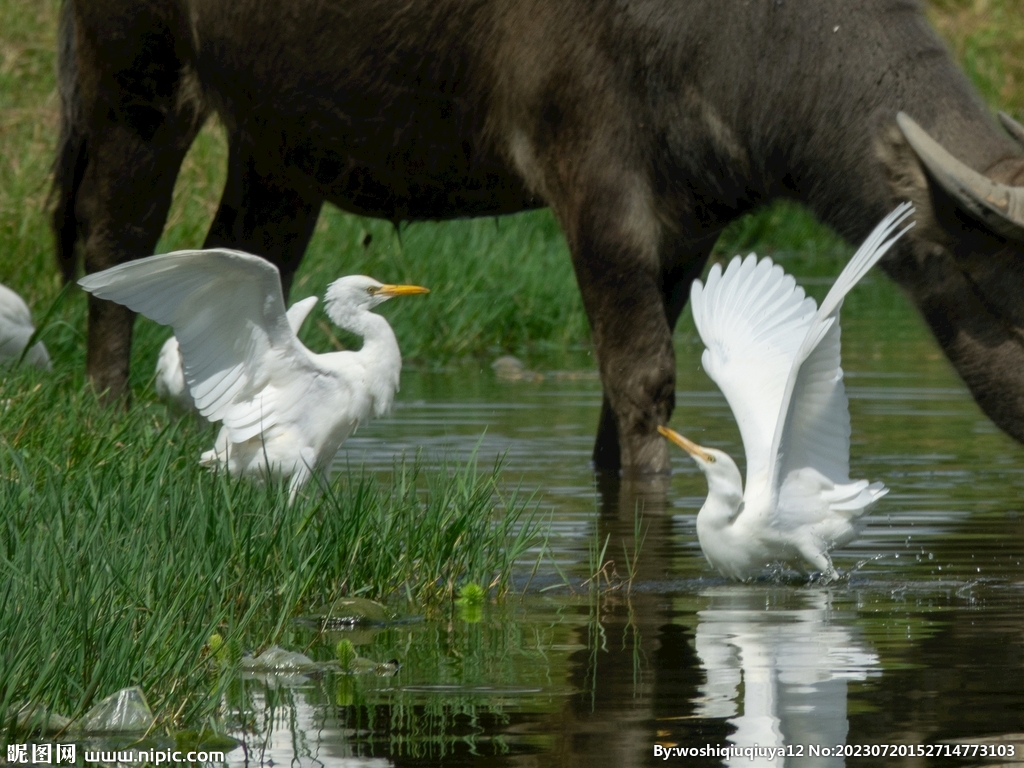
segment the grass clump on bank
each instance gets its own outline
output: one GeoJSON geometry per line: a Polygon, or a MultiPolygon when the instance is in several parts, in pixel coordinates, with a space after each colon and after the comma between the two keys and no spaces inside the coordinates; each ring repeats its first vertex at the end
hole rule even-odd
{"type": "Polygon", "coordinates": [[[198,453],[213,439],[212,427],[198,428],[190,419],[169,419],[163,406],[141,402],[128,411],[106,409],[70,381],[26,369],[0,382],[0,585],[0,713],[12,713],[28,702],[73,717],[122,686],[141,685],[153,710],[168,724],[195,724],[215,710],[223,687],[202,647],[215,631],[236,647],[255,651],[274,643],[296,613],[315,610],[346,594],[383,600],[394,595],[415,603],[417,612],[431,612],[469,581],[506,589],[513,562],[535,543],[539,526],[522,501],[502,493],[495,472],[478,472],[473,462],[427,473],[414,462],[398,461],[392,479],[357,474],[337,477],[319,493],[311,483],[290,507],[285,483],[262,485],[206,472],[197,465],[198,453]]]}

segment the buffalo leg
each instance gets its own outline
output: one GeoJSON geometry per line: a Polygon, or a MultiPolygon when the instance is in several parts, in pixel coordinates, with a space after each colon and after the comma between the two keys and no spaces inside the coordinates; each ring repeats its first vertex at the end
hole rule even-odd
{"type": "MultiPolygon", "coordinates": [[[[133,259],[153,254],[169,212],[175,179],[194,131],[185,136],[162,130],[149,141],[123,125],[109,125],[92,134],[95,138],[89,142],[89,158],[76,203],[76,213],[85,236],[84,265],[86,273],[97,272],[133,259]]],[[[120,397],[127,391],[134,314],[124,306],[88,296],[87,376],[106,402],[120,397]]]]}
{"type": "MultiPolygon", "coordinates": [[[[659,262],[666,265],[658,281],[658,293],[670,336],[688,300],[690,284],[700,275],[720,232],[716,231],[693,240],[676,243],[669,242],[662,246],[659,262]]],[[[618,472],[623,469],[630,473],[629,456],[637,454],[635,450],[623,452],[619,434],[619,422],[606,386],[604,394],[593,455],[594,467],[600,472],[618,472]]],[[[672,352],[672,391],[666,395],[667,405],[654,405],[655,412],[664,412],[664,424],[670,419],[674,404],[675,361],[672,352]]],[[[649,420],[652,430],[659,424],[649,420]]],[[[662,439],[655,434],[651,438],[656,442],[662,439]]],[[[634,468],[642,472],[648,468],[642,467],[634,468]]],[[[605,380],[604,367],[601,380],[605,380]]],[[[653,468],[646,471],[663,471],[653,468]]]]}
{"type": "Polygon", "coordinates": [[[231,140],[227,181],[220,205],[203,247],[230,247],[262,256],[276,265],[280,271],[284,293],[287,297],[294,276],[313,232],[323,200],[309,188],[295,183],[286,172],[283,164],[259,155],[249,143],[234,135],[231,140]]]}
{"type": "MultiPolygon", "coordinates": [[[[153,253],[167,217],[176,176],[187,147],[167,137],[148,142],[122,126],[108,126],[105,131],[93,134],[104,138],[90,142],[88,163],[79,192],[76,209],[81,228],[85,233],[84,264],[87,274],[153,253]]],[[[94,387],[106,402],[115,399],[127,391],[134,314],[124,306],[88,296],[87,374],[94,387]]]]}
{"type": "Polygon", "coordinates": [[[651,275],[640,274],[631,276],[619,275],[616,286],[602,280],[580,280],[592,327],[607,408],[603,407],[594,454],[595,467],[599,470],[620,470],[629,475],[669,472],[667,445],[655,430],[658,425],[668,423],[674,404],[675,360],[669,325],[663,308],[658,284],[651,275]],[[618,443],[618,458],[613,449],[618,443]]]}
{"type": "Polygon", "coordinates": [[[661,234],[650,211],[636,200],[644,195],[632,194],[628,186],[590,185],[591,195],[576,205],[555,206],[569,240],[577,278],[592,331],[604,393],[604,405],[593,459],[598,471],[620,470],[630,476],[669,471],[669,457],[665,441],[656,433],[656,426],[667,423],[674,402],[675,363],[669,319],[665,307],[658,244],[661,234]]]}
{"type": "MultiPolygon", "coordinates": [[[[204,111],[199,100],[187,97],[189,76],[175,40],[182,21],[173,2],[152,2],[126,11],[115,2],[74,5],[62,17],[62,43],[73,54],[62,56],[63,132],[75,154],[78,171],[63,191],[64,243],[67,275],[73,271],[73,244],[69,231],[81,240],[85,270],[91,273],[152,254],[166,221],[177,173],[189,145],[202,123],[204,111]]],[[[104,399],[113,399],[126,392],[134,315],[127,308],[90,297],[87,351],[87,376],[104,399]]]]}
{"type": "MultiPolygon", "coordinates": [[[[124,262],[152,254],[163,229],[171,201],[175,178],[195,130],[178,132],[165,123],[148,139],[128,125],[115,123],[94,127],[88,145],[88,161],[77,196],[75,210],[84,239],[84,265],[87,273],[103,270],[124,262]]],[[[104,400],[110,401],[124,394],[127,388],[134,314],[125,307],[90,296],[88,318],[87,375],[104,400]]]]}

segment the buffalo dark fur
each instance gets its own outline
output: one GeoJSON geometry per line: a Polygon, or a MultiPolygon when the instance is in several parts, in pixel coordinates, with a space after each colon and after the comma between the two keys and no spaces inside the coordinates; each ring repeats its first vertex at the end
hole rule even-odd
{"type": "MultiPolygon", "coordinates": [[[[323,202],[397,222],[501,214],[550,205],[565,230],[596,347],[605,396],[594,455],[597,467],[639,473],[668,471],[668,449],[654,429],[669,420],[674,404],[675,365],[671,331],[719,233],[731,220],[777,197],[795,198],[855,244],[899,201],[910,198],[917,206],[919,224],[882,264],[922,311],[945,351],[985,412],[1018,441],[1024,438],[1024,303],[1021,240],[989,230],[927,172],[895,121],[902,110],[962,163],[1010,186],[1024,183],[1021,149],[1000,129],[913,1],[895,0],[314,0],[64,0],[58,61],[63,123],[56,161],[54,218],[60,265],[70,279],[79,253],[88,273],[152,253],[163,228],[180,162],[205,119],[215,111],[228,128],[228,180],[205,246],[228,246],[264,255],[279,267],[287,291],[323,202]]],[[[125,308],[90,298],[87,370],[96,387],[114,397],[126,387],[133,315],[125,308]]]]}

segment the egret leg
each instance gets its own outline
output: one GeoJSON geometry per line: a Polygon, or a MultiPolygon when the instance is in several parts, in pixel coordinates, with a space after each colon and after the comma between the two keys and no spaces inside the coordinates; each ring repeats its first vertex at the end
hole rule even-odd
{"type": "Polygon", "coordinates": [[[290,479],[289,486],[289,498],[288,502],[289,506],[294,503],[296,497],[300,489],[308,482],[312,475],[313,471],[312,465],[304,462],[296,468],[290,479]]]}
{"type": "Polygon", "coordinates": [[[798,545],[798,550],[805,561],[821,574],[818,579],[820,583],[831,583],[839,580],[839,575],[834,567],[829,554],[825,551],[820,542],[804,541],[798,545]]]}
{"type": "MultiPolygon", "coordinates": [[[[299,490],[303,487],[318,470],[316,453],[311,447],[307,446],[300,449],[300,460],[296,466],[289,485],[290,492],[289,497],[289,506],[293,503],[299,490]]],[[[329,462],[324,472],[325,479],[329,478],[330,470],[329,462]]]]}

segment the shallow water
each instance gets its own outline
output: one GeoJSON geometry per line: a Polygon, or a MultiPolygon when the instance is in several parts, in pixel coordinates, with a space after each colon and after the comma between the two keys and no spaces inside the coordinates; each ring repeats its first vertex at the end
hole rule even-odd
{"type": "MultiPolygon", "coordinates": [[[[696,540],[694,520],[707,488],[690,459],[676,452],[673,477],[659,488],[597,483],[588,465],[601,388],[584,353],[571,360],[529,360],[543,380],[499,381],[487,365],[439,373],[408,371],[394,416],[366,427],[350,440],[338,462],[388,471],[397,453],[425,450],[426,460],[475,452],[483,466],[503,455],[506,481],[532,492],[553,522],[549,553],[518,576],[526,595],[486,609],[481,621],[420,622],[316,639],[299,625],[286,640],[316,655],[349,636],[363,657],[402,663],[395,677],[297,677],[245,681],[232,693],[232,705],[243,712],[245,749],[230,754],[231,762],[342,766],[432,765],[599,766],[663,764],[654,747],[788,747],[788,757],[672,757],[666,762],[705,765],[895,765],[998,764],[1010,750],[1024,761],[1024,453],[982,416],[904,300],[881,277],[872,277],[848,302],[844,315],[844,358],[853,424],[852,476],[883,480],[891,492],[878,504],[862,537],[833,557],[844,579],[825,588],[783,571],[748,585],[730,584],[706,566],[696,540]],[[959,741],[986,746],[968,749],[974,757],[879,757],[881,748],[953,750],[959,741]],[[876,752],[874,757],[827,757],[823,749],[839,746],[876,752]],[[602,575],[588,581],[603,546],[602,575]],[[1004,756],[981,760],[988,749],[1004,756]]],[[[674,427],[700,442],[723,448],[742,462],[742,449],[727,405],[698,367],[700,348],[690,324],[677,333],[679,379],[674,427]]]]}

